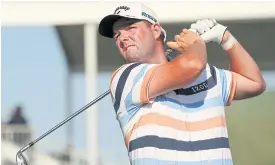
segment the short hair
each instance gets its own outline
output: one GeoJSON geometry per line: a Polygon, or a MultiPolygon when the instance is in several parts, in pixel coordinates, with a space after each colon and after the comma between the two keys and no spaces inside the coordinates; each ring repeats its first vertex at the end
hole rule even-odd
{"type": "MultiPolygon", "coordinates": [[[[159,39],[161,39],[161,40],[164,45],[164,41],[165,35],[163,31],[161,31],[161,35],[160,33],[159,39]]],[[[148,26],[151,25],[152,25],[152,23],[146,20],[144,20],[142,21],[147,22],[148,26]]]]}

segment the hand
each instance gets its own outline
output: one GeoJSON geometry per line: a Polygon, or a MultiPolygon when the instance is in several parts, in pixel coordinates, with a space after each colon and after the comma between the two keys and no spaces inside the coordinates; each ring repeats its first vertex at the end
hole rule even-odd
{"type": "Polygon", "coordinates": [[[201,37],[206,43],[209,42],[215,42],[219,44],[221,44],[223,39],[224,34],[227,28],[227,27],[217,23],[215,19],[202,19],[204,20],[199,20],[195,23],[191,24],[191,29],[193,29],[197,31],[201,37]]]}
{"type": "Polygon", "coordinates": [[[185,51],[192,45],[196,42],[198,41],[202,41],[202,40],[198,34],[193,31],[185,29],[184,28],[180,34],[175,36],[175,42],[169,41],[167,42],[167,46],[173,49],[177,50],[182,53],[183,52],[185,51]]]}

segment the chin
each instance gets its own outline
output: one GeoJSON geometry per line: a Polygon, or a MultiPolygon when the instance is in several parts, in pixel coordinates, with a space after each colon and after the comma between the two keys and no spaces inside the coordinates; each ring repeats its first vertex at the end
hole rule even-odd
{"type": "Polygon", "coordinates": [[[147,59],[146,55],[143,54],[139,51],[132,51],[124,54],[126,55],[124,56],[126,61],[131,63],[132,62],[140,62],[144,63],[148,61],[148,57],[147,59]]]}
{"type": "Polygon", "coordinates": [[[143,58],[127,58],[126,61],[130,63],[136,62],[145,63],[149,63],[149,61],[143,58]]]}

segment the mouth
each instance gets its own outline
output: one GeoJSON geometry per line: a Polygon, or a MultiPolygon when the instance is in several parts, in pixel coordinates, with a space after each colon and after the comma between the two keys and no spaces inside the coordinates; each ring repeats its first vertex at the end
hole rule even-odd
{"type": "Polygon", "coordinates": [[[127,49],[134,46],[136,45],[129,45],[125,47],[124,50],[125,51],[129,50],[127,49]]]}

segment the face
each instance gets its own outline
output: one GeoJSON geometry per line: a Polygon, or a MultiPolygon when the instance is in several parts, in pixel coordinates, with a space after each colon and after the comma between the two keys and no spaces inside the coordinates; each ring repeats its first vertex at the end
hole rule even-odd
{"type": "Polygon", "coordinates": [[[127,62],[144,62],[153,55],[153,54],[156,44],[155,45],[156,39],[154,31],[152,27],[153,25],[148,22],[135,20],[134,19],[122,18],[115,23],[113,27],[114,33],[114,38],[116,42],[116,46],[118,49],[120,53],[126,61],[127,62]]]}

